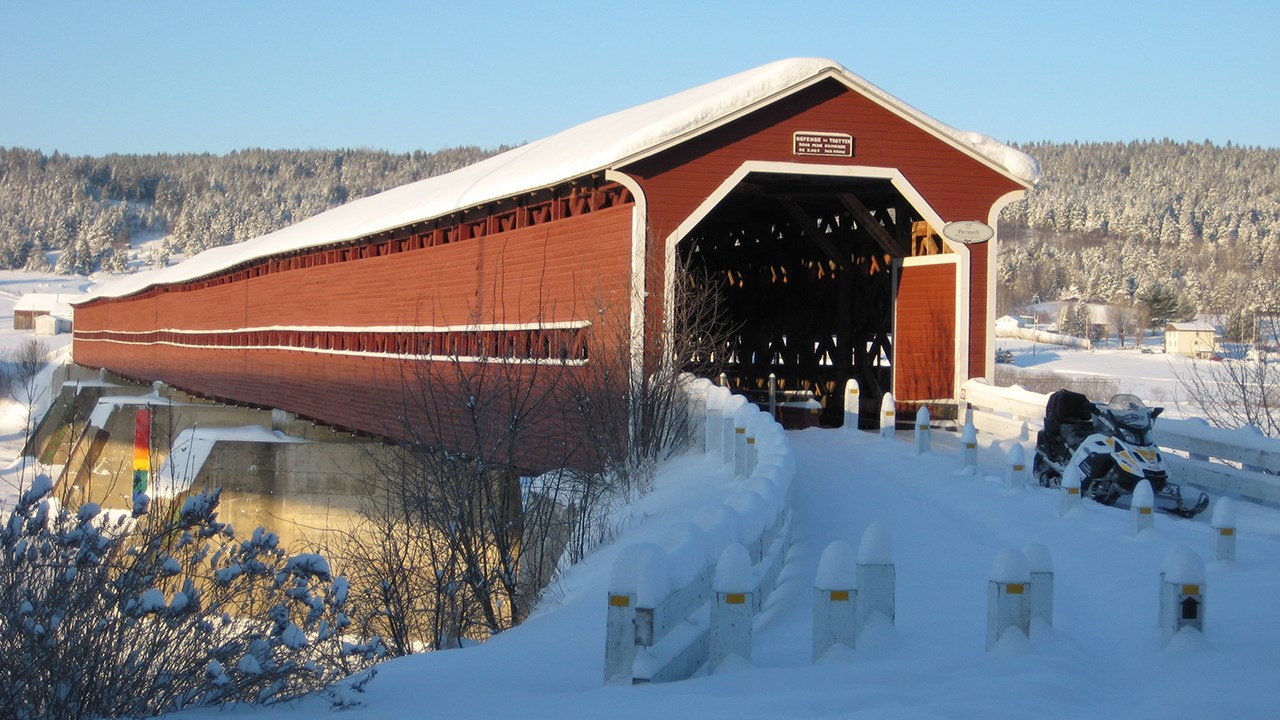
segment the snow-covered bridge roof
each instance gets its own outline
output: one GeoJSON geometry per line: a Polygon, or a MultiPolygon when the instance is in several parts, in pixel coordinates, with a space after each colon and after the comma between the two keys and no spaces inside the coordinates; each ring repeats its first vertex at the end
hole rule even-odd
{"type": "Polygon", "coordinates": [[[154,285],[192,280],[268,256],[350,240],[448,214],[622,165],[752,110],[775,99],[831,77],[986,164],[1028,186],[1038,178],[1039,166],[1027,155],[978,133],[962,132],[941,123],[893,97],[833,61],[820,58],[796,58],[775,62],[588,122],[447,174],[428,178],[349,203],[248,242],[211,249],[171,267],[114,279],[87,293],[80,300],[130,295],[154,285]]]}

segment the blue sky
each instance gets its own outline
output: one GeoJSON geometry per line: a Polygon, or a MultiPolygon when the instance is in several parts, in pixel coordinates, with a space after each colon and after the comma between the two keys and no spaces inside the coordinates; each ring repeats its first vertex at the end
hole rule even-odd
{"type": "Polygon", "coordinates": [[[1272,0],[1011,2],[900,0],[573,2],[454,0],[450,2],[273,2],[266,0],[83,2],[0,0],[0,145],[82,154],[229,151],[241,148],[373,148],[404,151],[470,144],[488,147],[537,139],[590,119],[784,57],[825,56],[947,124],[1009,141],[1129,140],[1159,138],[1280,147],[1280,4],[1272,0]]]}

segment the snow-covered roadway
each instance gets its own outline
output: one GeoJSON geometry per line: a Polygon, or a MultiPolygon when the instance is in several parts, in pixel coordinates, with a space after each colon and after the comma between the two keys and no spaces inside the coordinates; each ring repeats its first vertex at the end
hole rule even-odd
{"type": "MultiPolygon", "coordinates": [[[[1207,564],[1207,632],[1204,638],[1181,637],[1162,651],[1157,623],[1158,574],[1165,554],[1180,544],[1207,555],[1208,524],[1159,515],[1155,529],[1133,538],[1128,513],[1087,503],[1062,519],[1055,493],[1037,488],[1007,491],[999,477],[1005,447],[984,447],[979,475],[960,474],[954,436],[936,436],[933,453],[915,457],[911,443],[832,429],[788,433],[798,455],[794,502],[794,545],[779,588],[761,615],[751,662],[732,663],[714,676],[660,685],[608,688],[601,684],[605,598],[610,566],[622,543],[658,538],[662,530],[727,495],[734,483],[702,456],[684,457],[667,466],[656,491],[636,505],[629,531],[567,574],[556,590],[559,597],[522,626],[476,648],[386,662],[364,698],[365,707],[343,715],[348,718],[445,717],[514,712],[522,717],[697,718],[1066,718],[1275,717],[1280,697],[1273,675],[1280,657],[1280,539],[1280,512],[1262,507],[1242,513],[1238,562],[1207,564]],[[853,652],[833,651],[816,664],[811,661],[811,595],[817,561],[827,543],[840,538],[856,547],[867,525],[879,520],[891,533],[898,580],[896,626],[873,625],[853,652]],[[1029,642],[1008,642],[985,652],[986,584],[998,552],[1036,542],[1046,545],[1053,556],[1057,586],[1054,628],[1039,627],[1029,642]]],[[[292,708],[232,712],[252,717],[304,717],[325,707],[317,699],[292,708]]],[[[202,712],[193,716],[226,718],[228,713],[202,712]]]]}

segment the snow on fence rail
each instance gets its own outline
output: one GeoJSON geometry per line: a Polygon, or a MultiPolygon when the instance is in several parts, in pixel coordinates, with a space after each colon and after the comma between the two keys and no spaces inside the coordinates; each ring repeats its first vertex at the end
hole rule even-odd
{"type": "Polygon", "coordinates": [[[742,544],[751,560],[750,612],[757,614],[775,587],[787,552],[791,530],[791,487],[795,469],[794,458],[781,426],[745,399],[705,380],[690,378],[686,386],[693,423],[690,434],[695,444],[733,470],[742,483],[722,504],[699,510],[691,522],[673,528],[660,543],[636,543],[623,549],[612,567],[608,599],[604,678],[607,683],[661,682],[688,678],[709,662],[715,643],[711,619],[718,562],[732,544],[742,544]]]}
{"type": "Polygon", "coordinates": [[[1092,349],[1092,342],[1087,339],[1029,328],[1015,328],[1006,330],[996,329],[996,338],[1013,338],[1033,341],[1048,344],[1085,349],[1092,349]]]}
{"type": "MultiPolygon", "coordinates": [[[[1250,426],[1232,430],[1212,427],[1201,418],[1175,419],[1160,417],[1154,424],[1153,439],[1158,446],[1179,453],[1164,455],[1170,476],[1175,482],[1192,484],[1220,494],[1235,495],[1280,506],[1280,439],[1264,437],[1257,428],[1250,426]]],[[[960,399],[971,407],[975,426],[982,432],[1031,441],[1042,427],[1048,395],[1029,391],[1019,387],[995,387],[978,377],[963,383],[960,399]]]]}

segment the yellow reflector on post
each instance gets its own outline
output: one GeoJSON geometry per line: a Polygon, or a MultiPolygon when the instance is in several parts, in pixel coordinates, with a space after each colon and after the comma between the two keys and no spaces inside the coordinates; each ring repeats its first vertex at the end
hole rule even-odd
{"type": "Polygon", "coordinates": [[[609,600],[609,605],[613,607],[629,607],[630,599],[627,595],[610,595],[609,600]]]}
{"type": "Polygon", "coordinates": [[[1011,583],[1007,585],[1007,593],[1013,595],[1019,595],[1024,594],[1025,584],[1021,583],[1011,583]]]}
{"type": "Polygon", "coordinates": [[[728,593],[725,597],[726,604],[745,604],[745,593],[728,593]]]}
{"type": "Polygon", "coordinates": [[[830,601],[837,602],[847,602],[849,599],[849,591],[845,590],[830,591],[830,601]]]}
{"type": "Polygon", "coordinates": [[[1200,587],[1196,584],[1184,584],[1181,588],[1181,594],[1186,595],[1196,595],[1200,594],[1200,587]]]}
{"type": "Polygon", "coordinates": [[[1219,528],[1219,534],[1223,536],[1234,536],[1235,528],[1219,528]]]}

